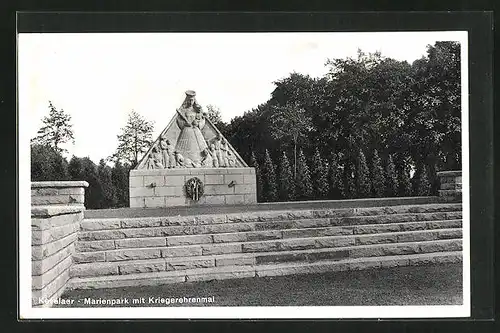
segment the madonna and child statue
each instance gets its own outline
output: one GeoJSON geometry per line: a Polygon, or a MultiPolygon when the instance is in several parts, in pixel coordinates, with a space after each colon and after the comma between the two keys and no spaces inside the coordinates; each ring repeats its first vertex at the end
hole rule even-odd
{"type": "Polygon", "coordinates": [[[165,128],[138,165],[136,169],[160,169],[183,168],[218,168],[247,167],[246,164],[215,126],[207,117],[206,113],[196,99],[196,92],[188,89],[185,93],[185,98],[182,104],[176,111],[169,125],[165,128]]]}

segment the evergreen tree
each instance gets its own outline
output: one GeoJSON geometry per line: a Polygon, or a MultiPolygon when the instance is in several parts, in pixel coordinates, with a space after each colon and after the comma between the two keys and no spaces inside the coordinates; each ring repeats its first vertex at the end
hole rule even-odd
{"type": "Polygon", "coordinates": [[[115,161],[119,161],[123,163],[127,163],[134,167],[138,164],[143,155],[148,151],[152,143],[152,135],[154,127],[152,122],[145,120],[140,114],[133,110],[129,115],[127,123],[125,127],[121,129],[121,133],[117,136],[119,143],[115,153],[111,158],[115,161]]]}
{"type": "Polygon", "coordinates": [[[429,196],[431,193],[431,185],[428,178],[428,174],[427,169],[424,164],[421,164],[420,167],[419,175],[417,185],[417,195],[420,196],[429,196]]]}
{"type": "Polygon", "coordinates": [[[250,166],[254,168],[255,170],[256,180],[256,184],[257,196],[258,202],[262,202],[264,198],[263,197],[263,187],[262,174],[256,157],[254,152],[252,151],[250,159],[250,166]]]}
{"type": "Polygon", "coordinates": [[[124,165],[118,161],[116,161],[111,171],[111,176],[116,198],[116,207],[129,207],[129,165],[124,165]]]}
{"type": "Polygon", "coordinates": [[[341,191],[340,184],[343,189],[342,179],[341,175],[339,171],[339,167],[336,153],[331,153],[329,160],[328,175],[330,194],[330,199],[337,199],[341,198],[340,189],[341,191]]]}
{"type": "Polygon", "coordinates": [[[312,176],[314,188],[314,195],[316,199],[321,199],[327,197],[329,191],[328,174],[328,168],[325,161],[322,159],[318,148],[316,148],[315,153],[312,160],[312,176]]]}
{"type": "Polygon", "coordinates": [[[117,203],[116,201],[115,190],[112,181],[112,172],[110,166],[106,165],[104,159],[101,159],[98,166],[97,170],[99,181],[101,185],[102,193],[102,198],[103,200],[100,205],[101,208],[108,208],[115,207],[117,203]]]}
{"type": "Polygon", "coordinates": [[[279,198],[283,201],[289,201],[294,199],[295,195],[295,185],[293,177],[293,173],[287,156],[283,150],[279,171],[280,169],[279,180],[279,198]]]}
{"type": "Polygon", "coordinates": [[[71,116],[65,113],[64,110],[57,110],[49,100],[49,115],[43,118],[42,122],[45,125],[39,129],[36,137],[32,139],[32,143],[35,144],[48,146],[54,149],[57,153],[61,153],[67,150],[61,148],[61,145],[70,141],[74,143],[74,136],[71,121],[71,116]]]}
{"type": "Polygon", "coordinates": [[[369,177],[369,172],[364,153],[360,150],[358,156],[358,161],[356,171],[356,185],[357,197],[361,198],[365,198],[370,196],[371,189],[369,177]]]}
{"type": "Polygon", "coordinates": [[[102,194],[102,190],[101,186],[97,172],[97,167],[90,158],[86,157],[81,159],[81,169],[83,180],[88,182],[89,184],[85,191],[85,204],[86,208],[93,209],[97,209],[101,208],[101,204],[103,199],[102,194]]]}
{"type": "Polygon", "coordinates": [[[344,168],[344,189],[345,193],[343,197],[351,199],[356,198],[356,190],[354,178],[353,166],[352,162],[348,161],[346,161],[344,168]]]}
{"type": "Polygon", "coordinates": [[[398,191],[399,196],[411,196],[412,194],[412,186],[409,173],[408,166],[403,162],[399,169],[398,182],[399,186],[398,191]]]}
{"type": "Polygon", "coordinates": [[[82,164],[81,159],[75,156],[73,156],[70,161],[69,164],[68,169],[71,181],[80,181],[84,180],[83,177],[82,164]]]}
{"type": "Polygon", "coordinates": [[[44,181],[65,180],[69,180],[68,167],[68,163],[64,157],[54,148],[47,145],[31,144],[31,181],[44,181]]]}
{"type": "Polygon", "coordinates": [[[299,200],[304,200],[311,199],[313,192],[313,188],[309,168],[307,164],[306,159],[301,149],[298,154],[297,165],[297,175],[295,181],[296,195],[299,200]]]}
{"type": "Polygon", "coordinates": [[[264,186],[264,196],[267,201],[276,201],[278,197],[278,189],[276,179],[276,174],[274,165],[268,150],[266,149],[265,153],[265,157],[263,170],[262,175],[264,186]]]}
{"type": "Polygon", "coordinates": [[[371,171],[372,179],[372,186],[375,197],[384,197],[385,193],[386,193],[384,172],[380,158],[377,150],[375,150],[373,154],[372,163],[372,173],[371,171]]]}
{"type": "Polygon", "coordinates": [[[393,160],[391,155],[389,155],[386,168],[386,194],[388,197],[392,197],[397,196],[398,192],[398,179],[393,160]]]}

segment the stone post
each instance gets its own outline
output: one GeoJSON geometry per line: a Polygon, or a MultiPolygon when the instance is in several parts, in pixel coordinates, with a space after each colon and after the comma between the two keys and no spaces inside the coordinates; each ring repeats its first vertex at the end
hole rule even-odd
{"type": "Polygon", "coordinates": [[[75,251],[74,243],[77,239],[77,234],[79,230],[85,208],[84,203],[85,187],[89,187],[86,181],[52,181],[48,182],[31,182],[31,218],[32,240],[32,307],[49,307],[64,291],[69,278],[69,269],[72,264],[72,256],[75,251]]]}
{"type": "Polygon", "coordinates": [[[439,178],[440,182],[440,186],[439,195],[443,200],[448,201],[460,201],[462,198],[462,171],[442,171],[436,173],[439,178]]]}

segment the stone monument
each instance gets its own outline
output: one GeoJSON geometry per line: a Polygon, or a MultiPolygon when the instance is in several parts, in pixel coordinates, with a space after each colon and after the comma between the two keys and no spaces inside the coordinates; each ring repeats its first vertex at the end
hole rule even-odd
{"type": "Polygon", "coordinates": [[[157,207],[207,205],[244,204],[256,204],[256,178],[254,168],[250,168],[211,121],[207,118],[206,113],[196,101],[196,93],[188,89],[183,103],[177,110],[170,122],[157,138],[135,169],[131,170],[129,184],[130,207],[157,207]]]}

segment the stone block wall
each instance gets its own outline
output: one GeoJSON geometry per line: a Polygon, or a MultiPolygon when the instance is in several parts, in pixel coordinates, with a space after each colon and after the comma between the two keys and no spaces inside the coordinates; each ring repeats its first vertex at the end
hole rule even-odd
{"type": "Polygon", "coordinates": [[[131,170],[130,174],[129,183],[130,207],[160,207],[206,205],[220,205],[253,204],[257,203],[256,190],[256,177],[254,168],[208,168],[178,169],[131,170]],[[185,190],[185,183],[192,177],[198,177],[204,184],[204,195],[197,201],[187,198],[185,190]]]}
{"type": "Polygon", "coordinates": [[[439,195],[443,200],[448,201],[460,201],[462,198],[462,171],[442,171],[437,173],[440,181],[440,186],[439,195]]]}
{"type": "Polygon", "coordinates": [[[80,223],[83,219],[84,203],[84,192],[88,182],[33,182],[31,186],[31,219],[32,241],[32,306],[37,307],[52,306],[51,302],[58,298],[64,291],[70,277],[69,272],[75,250],[74,244],[77,239],[77,234],[80,228],[80,223]]]}

